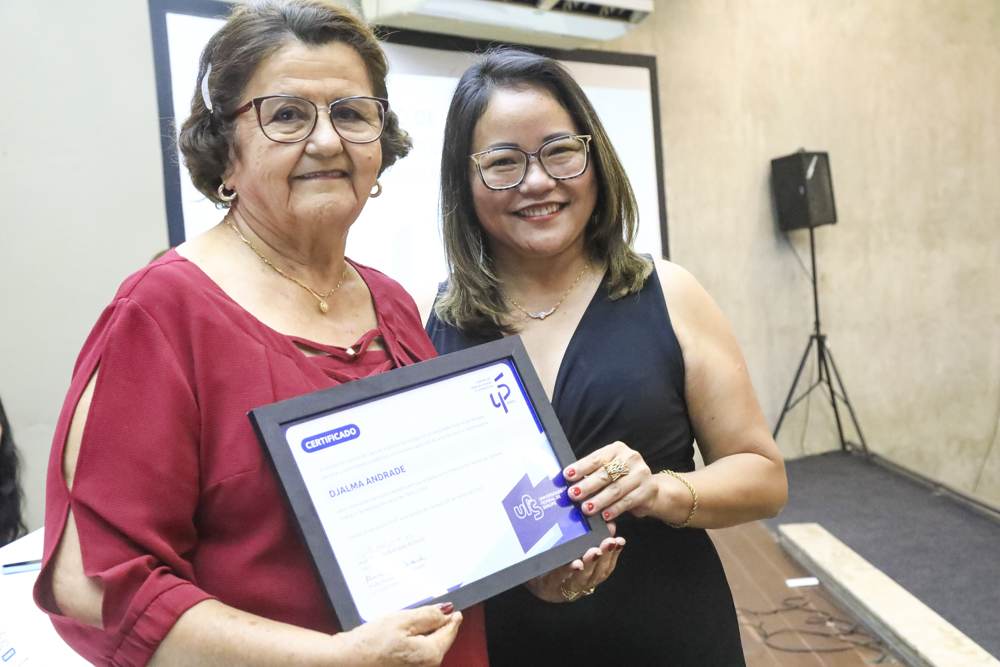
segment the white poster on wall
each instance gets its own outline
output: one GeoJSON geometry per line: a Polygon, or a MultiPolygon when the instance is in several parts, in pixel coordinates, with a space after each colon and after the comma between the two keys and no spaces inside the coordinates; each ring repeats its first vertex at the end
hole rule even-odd
{"type": "MultiPolygon", "coordinates": [[[[389,43],[384,45],[390,64],[387,86],[391,106],[413,139],[413,151],[379,178],[385,194],[369,201],[350,233],[346,254],[354,260],[378,269],[401,283],[413,295],[424,316],[429,312],[438,284],[447,276],[439,228],[439,173],[445,118],[458,77],[475,59],[474,54],[389,43]]],[[[560,61],[573,73],[600,116],[630,179],[639,205],[640,223],[636,250],[656,256],[662,255],[652,95],[648,68],[642,67],[566,61],[560,61]]],[[[178,129],[189,114],[197,78],[199,57],[206,43],[222,24],[223,20],[167,12],[166,17],[175,124],[178,129]]],[[[181,162],[181,192],[185,239],[190,239],[218,223],[225,214],[196,190],[181,162]]]]}

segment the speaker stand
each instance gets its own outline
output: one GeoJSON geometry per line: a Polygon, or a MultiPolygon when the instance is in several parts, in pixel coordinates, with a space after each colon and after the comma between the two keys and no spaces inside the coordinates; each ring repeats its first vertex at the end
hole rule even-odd
{"type": "Polygon", "coordinates": [[[815,331],[811,335],[803,355],[780,416],[773,432],[776,439],[786,414],[814,390],[824,385],[829,395],[837,426],[842,452],[852,450],[845,438],[838,400],[846,406],[860,441],[860,452],[869,460],[870,455],[859,424],[831,352],[826,343],[826,336],[822,333],[819,307],[814,233],[814,229],[810,226],[809,231],[811,258],[815,321],[815,331]],[[806,391],[793,400],[796,388],[800,380],[807,360],[814,345],[816,349],[818,378],[806,391]]]}

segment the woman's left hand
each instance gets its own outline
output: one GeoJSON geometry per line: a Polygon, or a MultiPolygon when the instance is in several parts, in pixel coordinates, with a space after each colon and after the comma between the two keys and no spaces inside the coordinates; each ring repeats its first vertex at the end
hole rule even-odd
{"type": "Polygon", "coordinates": [[[564,476],[571,486],[568,490],[569,496],[573,501],[581,503],[581,510],[588,515],[600,514],[605,521],[611,521],[627,511],[637,516],[645,516],[652,511],[660,493],[660,486],[641,454],[619,441],[606,446],[575,462],[564,470],[564,476]],[[617,458],[623,460],[629,471],[614,480],[604,466],[617,458]]]}
{"type": "Polygon", "coordinates": [[[536,597],[548,602],[558,603],[573,602],[581,596],[588,595],[611,575],[616,566],[618,557],[625,545],[625,539],[615,537],[615,524],[608,523],[611,536],[604,540],[599,547],[590,548],[581,558],[529,581],[525,585],[536,597]]]}

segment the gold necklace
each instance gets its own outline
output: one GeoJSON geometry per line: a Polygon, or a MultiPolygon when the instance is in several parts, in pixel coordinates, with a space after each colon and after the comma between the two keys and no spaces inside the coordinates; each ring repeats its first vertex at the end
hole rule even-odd
{"type": "Polygon", "coordinates": [[[590,262],[588,261],[581,272],[573,283],[556,304],[552,308],[547,311],[541,311],[535,314],[531,313],[521,306],[501,289],[501,294],[513,305],[529,317],[538,320],[543,320],[554,313],[574,288],[579,281],[590,266],[590,262]]]}
{"type": "Polygon", "coordinates": [[[310,287],[297,279],[287,274],[268,259],[247,239],[241,233],[228,217],[225,222],[249,248],[267,265],[283,277],[294,282],[314,296],[319,302],[319,310],[324,314],[330,309],[326,300],[340,288],[347,273],[348,267],[346,260],[344,270],[342,275],[336,286],[326,294],[320,294],[310,287]]]}

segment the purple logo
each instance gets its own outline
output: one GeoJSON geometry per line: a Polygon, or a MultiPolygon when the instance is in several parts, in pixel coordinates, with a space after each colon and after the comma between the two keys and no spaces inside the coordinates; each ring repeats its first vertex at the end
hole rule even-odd
{"type": "Polygon", "coordinates": [[[350,424],[303,440],[301,445],[303,450],[308,453],[315,452],[340,443],[357,438],[360,434],[360,430],[355,424],[350,424]]]}
{"type": "Polygon", "coordinates": [[[523,495],[521,504],[514,507],[514,513],[518,519],[523,519],[530,515],[537,521],[543,518],[544,512],[539,504],[529,495],[523,495]]]}
{"type": "Polygon", "coordinates": [[[509,412],[506,404],[506,400],[510,395],[511,391],[508,385],[498,382],[503,376],[503,371],[493,380],[497,385],[498,390],[495,396],[492,392],[490,395],[492,404],[497,408],[503,407],[505,414],[509,412]]]}
{"type": "Polygon", "coordinates": [[[552,478],[544,478],[536,485],[532,485],[526,473],[502,501],[503,505],[523,551],[527,553],[536,543],[557,524],[563,534],[556,544],[573,539],[589,531],[579,510],[568,498],[563,478],[561,473],[552,478]]]}

